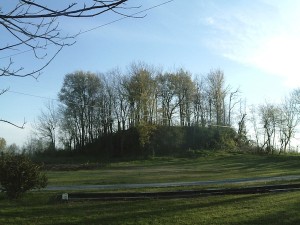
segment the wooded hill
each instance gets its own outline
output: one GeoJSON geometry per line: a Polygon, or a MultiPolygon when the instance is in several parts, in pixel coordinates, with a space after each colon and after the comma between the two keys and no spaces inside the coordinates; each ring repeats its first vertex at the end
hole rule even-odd
{"type": "Polygon", "coordinates": [[[156,156],[191,156],[196,155],[198,150],[210,150],[231,149],[237,147],[237,135],[234,129],[230,128],[211,127],[187,126],[151,126],[151,128],[142,125],[123,131],[118,131],[115,133],[104,135],[98,139],[94,143],[90,143],[83,148],[83,153],[100,155],[105,158],[128,158],[156,156]],[[148,129],[146,134],[144,131],[148,129]]]}
{"type": "Polygon", "coordinates": [[[110,151],[106,155],[119,156],[136,154],[140,155],[157,153],[161,154],[182,149],[193,149],[227,147],[233,147],[238,137],[243,135],[243,121],[239,121],[238,134],[234,134],[232,127],[235,120],[233,118],[235,106],[240,102],[238,89],[233,90],[225,84],[224,73],[220,70],[213,70],[205,77],[193,77],[187,70],[179,69],[174,72],[161,72],[155,68],[143,63],[133,63],[125,74],[116,69],[106,74],[97,74],[89,72],[77,71],[66,75],[61,89],[58,94],[60,103],[59,107],[49,104],[46,111],[42,112],[35,127],[40,136],[46,137],[48,149],[53,150],[57,148],[58,139],[65,149],[74,150],[82,150],[93,149],[93,151],[105,152],[110,151]]]}

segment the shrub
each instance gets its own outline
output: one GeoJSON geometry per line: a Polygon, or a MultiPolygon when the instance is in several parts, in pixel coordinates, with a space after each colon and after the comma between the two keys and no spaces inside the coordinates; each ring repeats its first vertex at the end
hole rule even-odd
{"type": "Polygon", "coordinates": [[[24,155],[10,154],[4,154],[2,153],[0,157],[0,190],[5,192],[10,199],[15,199],[21,197],[25,192],[33,189],[46,187],[47,183],[47,178],[44,173],[41,173],[40,166],[32,162],[28,157],[24,155]]]}

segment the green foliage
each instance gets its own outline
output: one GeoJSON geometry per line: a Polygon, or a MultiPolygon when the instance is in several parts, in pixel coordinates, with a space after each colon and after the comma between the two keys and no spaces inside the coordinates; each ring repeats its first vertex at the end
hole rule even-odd
{"type": "Polygon", "coordinates": [[[4,138],[0,137],[0,152],[3,152],[5,150],[6,146],[6,140],[4,138]]]}
{"type": "Polygon", "coordinates": [[[64,134],[63,141],[68,148],[79,149],[77,148],[82,148],[87,144],[93,142],[95,137],[99,136],[102,130],[107,134],[108,126],[108,118],[99,115],[108,115],[102,101],[108,97],[102,94],[103,85],[100,77],[93,73],[80,71],[76,71],[65,76],[63,85],[58,95],[61,102],[65,106],[61,108],[62,116],[63,117],[61,127],[64,134]],[[95,108],[90,106],[96,106],[97,109],[101,108],[101,110],[95,110],[95,108]]]}
{"type": "Polygon", "coordinates": [[[183,148],[184,138],[184,128],[182,127],[161,126],[157,128],[157,130],[153,136],[152,140],[152,144],[154,147],[157,155],[173,155],[177,152],[178,152],[183,148]]]}
{"type": "Polygon", "coordinates": [[[220,149],[234,149],[236,146],[236,133],[234,129],[230,128],[216,128],[216,129],[218,136],[218,140],[217,138],[218,143],[216,147],[220,149]]]}
{"type": "Polygon", "coordinates": [[[233,149],[237,146],[236,139],[237,134],[234,129],[225,127],[210,127],[188,126],[159,126],[145,122],[141,122],[138,126],[132,128],[101,136],[93,143],[87,145],[77,153],[96,155],[102,159],[135,158],[141,158],[157,156],[186,156],[190,150],[229,150],[233,149]]]}
{"type": "Polygon", "coordinates": [[[10,199],[15,199],[20,197],[27,191],[37,188],[41,188],[46,187],[47,183],[47,178],[44,174],[40,172],[40,167],[32,162],[28,157],[24,155],[8,154],[1,154],[0,161],[0,186],[1,184],[0,190],[5,192],[10,199]]]}
{"type": "Polygon", "coordinates": [[[229,128],[215,127],[200,127],[196,126],[184,127],[172,127],[162,126],[157,128],[157,129],[153,136],[152,143],[155,147],[156,152],[160,155],[168,155],[181,154],[185,155],[191,149],[196,150],[211,149],[209,150],[218,149],[232,149],[236,147],[236,133],[233,129],[229,128]]]}
{"type": "Polygon", "coordinates": [[[137,127],[138,132],[139,136],[139,141],[142,148],[143,148],[147,145],[150,144],[150,138],[155,131],[156,129],[156,125],[152,124],[142,121],[137,127]]]}

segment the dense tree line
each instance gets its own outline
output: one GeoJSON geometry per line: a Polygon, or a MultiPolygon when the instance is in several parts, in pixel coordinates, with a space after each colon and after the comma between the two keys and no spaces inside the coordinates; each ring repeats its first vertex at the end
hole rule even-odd
{"type": "Polygon", "coordinates": [[[100,137],[117,132],[125,131],[131,128],[138,128],[141,142],[145,144],[151,132],[151,126],[198,126],[202,127],[217,126],[232,126],[234,105],[231,100],[238,95],[238,91],[231,92],[230,87],[226,86],[224,74],[221,70],[213,70],[205,77],[194,77],[189,71],[182,69],[172,72],[162,72],[156,68],[143,63],[132,63],[125,74],[117,69],[104,74],[97,74],[89,72],[77,71],[66,75],[61,89],[58,95],[61,104],[55,113],[53,107],[47,106],[47,112],[42,113],[36,124],[37,132],[49,141],[49,148],[55,148],[57,136],[67,149],[82,149],[88,144],[96,142],[100,137]],[[56,134],[59,129],[59,135],[56,134]]]}
{"type": "MultiPolygon", "coordinates": [[[[58,94],[59,100],[58,106],[47,104],[46,111],[42,111],[35,125],[37,134],[46,141],[46,148],[53,150],[58,147],[57,142],[66,149],[73,150],[93,149],[93,151],[109,151],[113,154],[122,155],[129,151],[133,154],[149,154],[155,151],[165,152],[166,143],[175,150],[181,148],[189,149],[235,147],[247,146],[262,152],[271,153],[275,151],[286,152],[296,132],[296,128],[299,123],[299,115],[300,91],[296,90],[281,104],[267,104],[253,107],[249,110],[242,99],[239,88],[234,89],[226,83],[223,71],[219,69],[211,70],[206,76],[197,76],[182,68],[175,71],[164,71],[144,63],[132,63],[125,72],[117,69],[102,74],[83,71],[76,71],[65,76],[61,89],[58,94]],[[179,140],[183,140],[176,147],[172,146],[179,140]]],[[[36,142],[45,147],[45,143],[36,142]]]]}

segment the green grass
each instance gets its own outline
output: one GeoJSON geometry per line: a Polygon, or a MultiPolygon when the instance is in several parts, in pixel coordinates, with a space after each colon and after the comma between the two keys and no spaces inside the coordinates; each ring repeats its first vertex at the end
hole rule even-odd
{"type": "Polygon", "coordinates": [[[300,192],[242,195],[200,197],[192,199],[152,200],[130,201],[117,201],[113,202],[101,201],[89,201],[62,203],[48,201],[56,194],[34,192],[26,195],[24,199],[16,201],[9,201],[0,196],[0,225],[13,225],[17,224],[22,225],[28,224],[32,225],[69,224],[95,224],[102,225],[106,224],[113,225],[148,225],[153,224],[158,225],[191,224],[254,224],[252,225],[265,224],[279,225],[286,224],[300,224],[300,192]]]}
{"type": "Polygon", "coordinates": [[[102,168],[91,170],[67,171],[48,171],[47,175],[49,179],[49,185],[96,184],[117,184],[140,183],[178,182],[217,180],[242,178],[251,177],[268,177],[290,175],[300,175],[300,160],[299,156],[267,156],[233,153],[223,153],[208,155],[197,158],[160,158],[127,162],[112,163],[102,168]]]}
{"type": "MultiPolygon", "coordinates": [[[[56,224],[100,224],[118,225],[139,224],[143,225],[158,224],[166,225],[171,224],[266,224],[300,224],[300,191],[285,193],[278,193],[243,195],[212,196],[183,199],[124,201],[98,201],[60,202],[52,200],[62,192],[37,192],[28,192],[23,199],[12,201],[7,200],[0,192],[0,225],[18,224],[23,225],[41,224],[45,225],[56,224]]],[[[46,173],[49,177],[50,185],[79,184],[102,184],[167,182],[213,180],[236,178],[293,175],[300,174],[300,156],[265,156],[220,152],[211,154],[207,152],[199,158],[161,158],[123,162],[116,162],[95,170],[63,171],[50,171],[46,173]]],[[[163,191],[183,189],[183,187],[175,188],[150,188],[138,189],[134,191],[163,191]]],[[[198,189],[204,187],[189,187],[186,189],[198,189]]],[[[232,184],[225,187],[237,187],[237,184],[232,184]]],[[[108,191],[127,191],[125,190],[104,190],[108,191]]]]}

